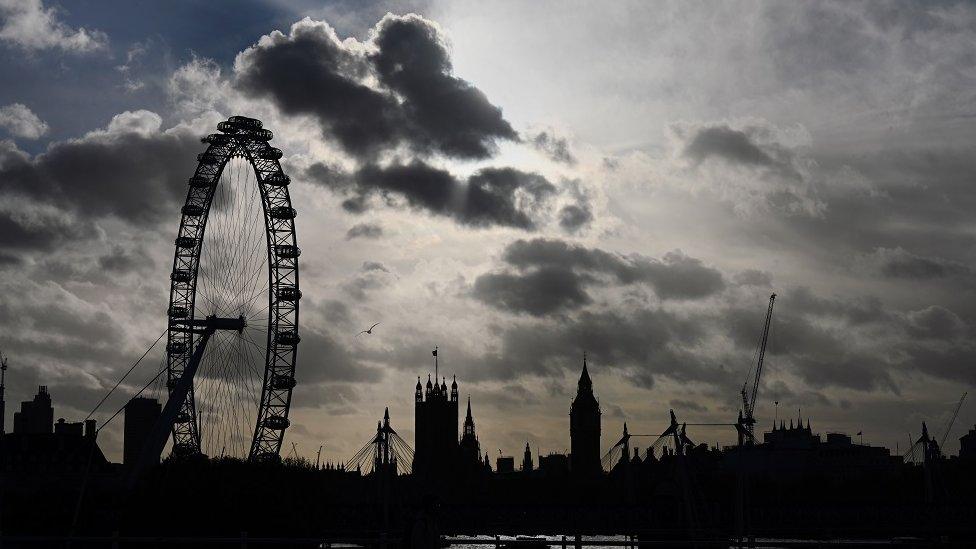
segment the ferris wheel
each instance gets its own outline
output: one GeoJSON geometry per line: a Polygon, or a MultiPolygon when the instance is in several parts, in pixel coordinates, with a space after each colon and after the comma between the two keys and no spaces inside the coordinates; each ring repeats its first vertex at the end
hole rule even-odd
{"type": "Polygon", "coordinates": [[[282,151],[268,144],[274,135],[254,118],[234,116],[218,124],[218,132],[201,139],[210,146],[198,156],[197,169],[188,182],[171,271],[166,354],[167,388],[173,405],[172,454],[178,456],[198,454],[232,456],[254,460],[277,460],[285,433],[295,379],[300,291],[294,209],[288,191],[290,180],[279,165],[282,151]]]}

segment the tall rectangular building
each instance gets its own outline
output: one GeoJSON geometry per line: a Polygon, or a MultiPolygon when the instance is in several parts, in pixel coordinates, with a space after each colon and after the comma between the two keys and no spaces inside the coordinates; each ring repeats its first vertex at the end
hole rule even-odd
{"type": "Polygon", "coordinates": [[[39,386],[38,392],[32,401],[22,401],[20,411],[14,413],[14,433],[35,434],[49,434],[53,432],[53,408],[51,399],[46,386],[39,386]]]}
{"type": "Polygon", "coordinates": [[[128,466],[133,465],[138,460],[147,437],[152,431],[157,420],[161,414],[161,405],[158,400],[147,398],[134,398],[125,406],[124,419],[123,463],[128,466]]]}

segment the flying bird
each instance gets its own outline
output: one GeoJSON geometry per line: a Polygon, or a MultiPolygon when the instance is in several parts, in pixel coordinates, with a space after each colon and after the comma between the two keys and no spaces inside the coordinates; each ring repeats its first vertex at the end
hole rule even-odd
{"type": "Polygon", "coordinates": [[[361,331],[358,335],[357,333],[357,338],[359,335],[366,334],[371,335],[373,330],[376,326],[380,324],[378,321],[377,323],[373,324],[369,329],[361,331]]]}

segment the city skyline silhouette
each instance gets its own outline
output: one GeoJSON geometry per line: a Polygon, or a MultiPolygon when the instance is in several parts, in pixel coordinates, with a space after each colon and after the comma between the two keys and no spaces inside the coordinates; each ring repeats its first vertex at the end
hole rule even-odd
{"type": "Polygon", "coordinates": [[[635,533],[641,517],[690,532],[806,524],[791,497],[806,493],[826,517],[845,502],[880,518],[884,505],[949,510],[930,522],[932,531],[966,514],[975,408],[966,400],[975,378],[971,173],[976,173],[970,45],[976,40],[976,7],[961,1],[935,5],[813,3],[700,5],[664,2],[566,6],[557,3],[126,3],[0,2],[0,457],[15,494],[51,486],[53,512],[72,534],[161,488],[154,505],[178,500],[180,486],[162,486],[169,473],[236,491],[242,479],[258,470],[370,527],[427,533],[439,517],[463,529],[479,524],[478,504],[497,514],[499,524],[616,525],[635,533]],[[575,512],[550,507],[560,496],[576,503],[575,512]]]}

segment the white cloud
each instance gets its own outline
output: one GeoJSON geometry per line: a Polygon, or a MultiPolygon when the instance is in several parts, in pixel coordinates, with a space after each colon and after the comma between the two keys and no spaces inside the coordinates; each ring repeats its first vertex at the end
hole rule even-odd
{"type": "Polygon", "coordinates": [[[105,33],[97,30],[88,30],[82,27],[73,29],[58,19],[57,9],[46,8],[40,0],[0,0],[0,14],[3,20],[0,30],[0,40],[13,44],[25,50],[34,51],[57,49],[74,53],[85,53],[107,48],[108,38],[105,33]]]}
{"type": "Polygon", "coordinates": [[[106,132],[110,134],[135,133],[142,135],[148,135],[156,133],[160,130],[162,122],[161,117],[154,112],[145,110],[139,110],[137,111],[126,111],[114,116],[107,127],[106,132]]]}
{"type": "Polygon", "coordinates": [[[130,47],[126,54],[126,63],[116,66],[116,70],[123,76],[123,85],[126,90],[130,92],[135,92],[145,87],[145,82],[132,76],[133,68],[138,66],[141,58],[145,56],[148,50],[148,41],[145,43],[137,43],[130,47]]]}
{"type": "Polygon", "coordinates": [[[46,134],[49,128],[48,125],[26,106],[20,103],[13,103],[0,108],[0,127],[5,128],[12,136],[30,139],[36,139],[46,134]]]}
{"type": "Polygon", "coordinates": [[[167,84],[167,91],[170,99],[181,113],[190,116],[195,116],[215,109],[217,105],[227,94],[221,79],[221,70],[219,65],[213,60],[194,55],[190,61],[176,69],[170,77],[167,84]]]}

